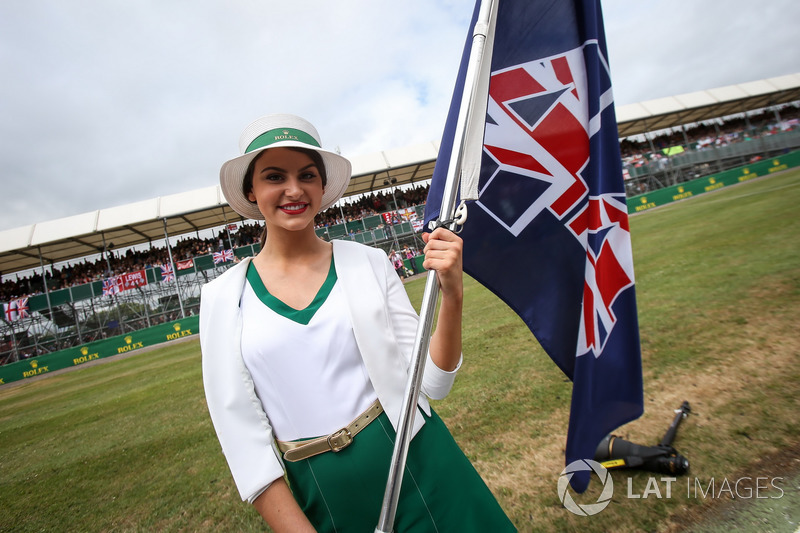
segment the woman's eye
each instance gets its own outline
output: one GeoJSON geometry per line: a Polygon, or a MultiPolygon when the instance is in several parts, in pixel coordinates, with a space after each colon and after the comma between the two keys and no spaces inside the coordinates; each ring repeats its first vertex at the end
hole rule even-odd
{"type": "Polygon", "coordinates": [[[307,172],[309,173],[304,173],[301,177],[301,179],[308,180],[312,180],[316,178],[316,174],[312,172],[307,172]]]}
{"type": "Polygon", "coordinates": [[[283,176],[280,174],[270,174],[266,175],[265,179],[269,181],[279,181],[283,179],[283,176]]]}

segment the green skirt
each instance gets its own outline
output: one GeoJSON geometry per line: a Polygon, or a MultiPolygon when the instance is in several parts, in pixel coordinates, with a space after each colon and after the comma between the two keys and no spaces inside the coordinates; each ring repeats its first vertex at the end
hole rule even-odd
{"type": "MultiPolygon", "coordinates": [[[[490,491],[456,443],[437,414],[433,412],[410,444],[394,527],[394,533],[422,532],[497,533],[516,531],[490,491]]],[[[334,532],[373,533],[378,524],[396,433],[384,412],[356,436],[352,444],[338,453],[327,452],[298,462],[285,462],[289,484],[296,499],[306,515],[320,533],[334,532]]],[[[418,411],[417,416],[426,416],[418,411]]]]}

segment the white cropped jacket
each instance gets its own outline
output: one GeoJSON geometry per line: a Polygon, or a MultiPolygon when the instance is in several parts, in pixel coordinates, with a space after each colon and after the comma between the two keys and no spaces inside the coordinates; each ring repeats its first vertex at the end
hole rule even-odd
{"type": "MultiPolygon", "coordinates": [[[[248,258],[204,286],[201,294],[200,327],[203,380],[208,408],[216,433],[242,499],[252,502],[272,482],[284,475],[280,453],[275,446],[270,422],[255,391],[252,379],[243,361],[241,353],[241,336],[242,322],[240,303],[249,262],[248,258]]],[[[382,250],[347,241],[334,240],[333,254],[338,280],[344,290],[348,313],[352,322],[356,341],[372,384],[391,422],[396,428],[400,416],[417,327],[418,317],[410,303],[402,283],[382,250]]],[[[447,372],[438,368],[428,354],[418,406],[430,415],[428,398],[442,399],[450,392],[457,370],[447,372]]],[[[414,436],[424,423],[423,417],[415,415],[414,436]]]]}

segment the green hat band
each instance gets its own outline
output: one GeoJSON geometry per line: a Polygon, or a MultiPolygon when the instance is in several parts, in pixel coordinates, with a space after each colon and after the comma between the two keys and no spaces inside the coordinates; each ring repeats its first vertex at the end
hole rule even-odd
{"type": "Polygon", "coordinates": [[[319,148],[320,146],[316,139],[311,135],[301,130],[290,128],[277,128],[266,132],[255,138],[249,145],[245,151],[245,153],[279,142],[284,141],[295,141],[312,145],[319,148]]]}

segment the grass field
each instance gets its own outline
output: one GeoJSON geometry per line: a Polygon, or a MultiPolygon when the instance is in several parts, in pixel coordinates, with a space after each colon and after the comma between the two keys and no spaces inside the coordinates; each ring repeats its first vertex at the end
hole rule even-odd
{"type": "MultiPolygon", "coordinates": [[[[640,444],[657,444],[682,400],[690,401],[694,413],[682,424],[674,445],[692,461],[688,478],[702,481],[781,475],[774,462],[758,460],[777,457],[798,472],[800,441],[800,374],[798,346],[800,337],[800,170],[744,183],[631,218],[643,355],[646,414],[615,433],[640,444]]],[[[0,388],[0,531],[264,531],[264,526],[253,509],[238,498],[208,417],[202,390],[198,342],[193,340],[100,365],[0,388]]],[[[642,494],[648,487],[650,473],[614,470],[615,494],[609,507],[593,517],[576,517],[563,508],[555,489],[562,468],[571,385],[542,351],[518,317],[472,279],[466,279],[465,363],[450,397],[434,404],[520,531],[664,531],[681,529],[720,504],[717,498],[688,497],[685,480],[678,480],[671,498],[628,498],[625,493],[642,494]]],[[[423,280],[406,284],[414,303],[421,299],[423,280]]],[[[595,503],[598,495],[594,482],[586,494],[574,497],[579,502],[595,503]]]]}

